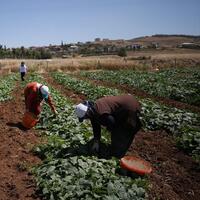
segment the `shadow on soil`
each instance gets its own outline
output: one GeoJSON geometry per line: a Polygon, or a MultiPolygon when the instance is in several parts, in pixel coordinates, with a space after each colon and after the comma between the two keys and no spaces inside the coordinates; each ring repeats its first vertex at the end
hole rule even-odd
{"type": "Polygon", "coordinates": [[[21,122],[13,123],[14,122],[9,122],[5,124],[11,127],[15,127],[18,128],[23,131],[26,131],[30,129],[25,128],[22,124],[21,122]]]}

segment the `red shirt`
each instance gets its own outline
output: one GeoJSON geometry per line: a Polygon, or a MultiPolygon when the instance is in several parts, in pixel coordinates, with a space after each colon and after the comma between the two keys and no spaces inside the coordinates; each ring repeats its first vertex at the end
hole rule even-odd
{"type": "MultiPolygon", "coordinates": [[[[25,101],[26,109],[28,109],[28,110],[36,115],[39,115],[41,111],[41,106],[43,102],[44,99],[41,96],[39,92],[39,88],[43,85],[36,82],[32,82],[28,84],[24,90],[25,101]]],[[[52,111],[55,111],[55,108],[52,102],[52,99],[50,95],[49,95],[47,100],[45,100],[49,105],[51,107],[52,111]]]]}

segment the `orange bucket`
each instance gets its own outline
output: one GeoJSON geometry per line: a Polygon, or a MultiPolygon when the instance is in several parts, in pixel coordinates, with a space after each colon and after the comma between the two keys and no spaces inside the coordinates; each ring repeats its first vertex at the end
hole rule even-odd
{"type": "Polygon", "coordinates": [[[152,172],[152,168],[149,162],[146,161],[140,158],[139,158],[132,156],[124,156],[124,157],[120,159],[120,166],[125,169],[132,171],[138,174],[143,175],[148,174],[152,172]]]}
{"type": "Polygon", "coordinates": [[[34,114],[30,112],[26,112],[23,117],[22,124],[24,127],[29,129],[33,127],[37,124],[38,120],[37,116],[34,114]]]}

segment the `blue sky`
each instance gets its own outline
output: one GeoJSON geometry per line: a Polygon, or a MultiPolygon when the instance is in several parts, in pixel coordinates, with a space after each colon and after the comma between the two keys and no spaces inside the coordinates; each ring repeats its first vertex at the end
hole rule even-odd
{"type": "Polygon", "coordinates": [[[7,47],[38,46],[53,44],[61,44],[62,40],[64,43],[93,41],[96,37],[114,39],[131,39],[137,37],[158,34],[179,34],[200,35],[200,0],[0,0],[0,44],[6,45],[7,47]]]}

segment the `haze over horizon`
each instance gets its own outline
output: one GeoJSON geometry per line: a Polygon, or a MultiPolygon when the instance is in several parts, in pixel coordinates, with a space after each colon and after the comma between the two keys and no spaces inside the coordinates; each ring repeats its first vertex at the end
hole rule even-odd
{"type": "Polygon", "coordinates": [[[51,0],[20,0],[16,1],[8,0],[0,0],[0,4],[2,9],[0,13],[0,25],[1,29],[0,44],[9,47],[25,47],[36,46],[60,45],[62,40],[65,43],[71,43],[92,41],[96,38],[121,39],[131,39],[144,36],[150,36],[156,34],[172,34],[195,35],[200,35],[200,11],[199,13],[200,4],[200,0],[170,0],[166,1],[162,0],[112,0],[75,0],[71,1],[59,0],[55,1],[51,0]]]}

